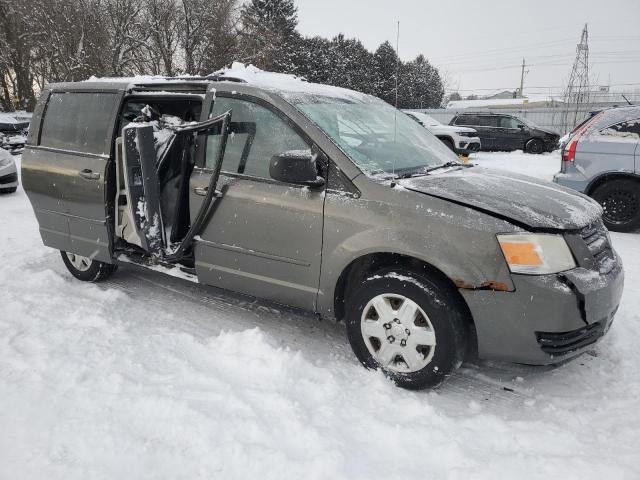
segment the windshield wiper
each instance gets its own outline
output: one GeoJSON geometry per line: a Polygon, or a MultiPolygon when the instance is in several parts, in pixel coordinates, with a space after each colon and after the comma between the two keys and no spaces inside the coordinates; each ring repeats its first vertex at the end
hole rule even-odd
{"type": "Polygon", "coordinates": [[[470,166],[472,165],[465,164],[458,162],[452,161],[448,161],[443,164],[431,167],[428,168],[424,170],[428,175],[428,173],[439,169],[451,167],[465,167],[470,166]]]}
{"type": "Polygon", "coordinates": [[[465,164],[458,162],[450,161],[443,164],[438,165],[426,168],[422,168],[398,174],[397,173],[395,179],[405,179],[419,176],[423,176],[428,175],[432,171],[444,168],[455,167],[463,167],[465,168],[473,166],[472,164],[465,164]]]}

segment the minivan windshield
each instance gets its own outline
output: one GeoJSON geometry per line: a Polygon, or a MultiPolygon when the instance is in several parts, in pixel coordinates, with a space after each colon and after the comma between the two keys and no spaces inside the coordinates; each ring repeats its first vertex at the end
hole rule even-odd
{"type": "Polygon", "coordinates": [[[363,97],[363,103],[310,95],[308,99],[303,95],[296,97],[295,106],[329,136],[358,167],[368,175],[397,176],[408,176],[414,174],[426,173],[436,167],[458,162],[457,157],[445,145],[426,129],[399,110],[380,100],[373,97],[363,97]]]}

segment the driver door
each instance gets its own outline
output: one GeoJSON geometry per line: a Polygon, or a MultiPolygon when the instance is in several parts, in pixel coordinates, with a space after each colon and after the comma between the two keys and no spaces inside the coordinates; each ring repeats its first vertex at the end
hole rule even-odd
{"type": "MultiPolygon", "coordinates": [[[[316,189],[272,180],[269,174],[269,165],[272,157],[287,151],[311,149],[311,142],[278,111],[250,97],[235,95],[231,98],[218,91],[210,116],[230,110],[232,112],[218,187],[221,195],[208,222],[195,241],[195,265],[199,280],[203,283],[272,300],[284,304],[311,310],[315,309],[319,282],[321,260],[324,200],[324,187],[316,189]]],[[[190,207],[192,216],[198,210],[216,165],[219,138],[211,133],[206,140],[206,153],[194,170],[190,182],[190,207]]]]}

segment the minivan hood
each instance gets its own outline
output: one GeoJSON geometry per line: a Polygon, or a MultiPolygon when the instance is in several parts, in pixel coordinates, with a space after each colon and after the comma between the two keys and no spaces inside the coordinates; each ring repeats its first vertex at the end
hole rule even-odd
{"type": "Polygon", "coordinates": [[[549,136],[553,136],[560,137],[560,135],[556,132],[542,128],[538,127],[537,126],[534,130],[541,132],[549,136]]]}
{"type": "Polygon", "coordinates": [[[596,202],[577,192],[548,182],[510,172],[479,167],[475,167],[445,171],[441,173],[434,172],[430,175],[400,180],[397,182],[406,189],[463,204],[513,221],[533,229],[578,229],[590,224],[599,219],[602,214],[602,209],[596,202]]]}

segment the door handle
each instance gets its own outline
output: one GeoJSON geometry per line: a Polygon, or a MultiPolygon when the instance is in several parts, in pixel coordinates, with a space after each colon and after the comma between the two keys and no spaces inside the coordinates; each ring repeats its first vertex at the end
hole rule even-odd
{"type": "MultiPolygon", "coordinates": [[[[208,187],[195,187],[194,189],[194,193],[200,196],[206,196],[208,193],[208,187]]],[[[215,190],[214,193],[214,198],[218,198],[222,197],[223,193],[219,190],[215,190]]]]}
{"type": "Polygon", "coordinates": [[[92,170],[88,169],[84,169],[77,173],[82,177],[91,180],[96,180],[100,179],[100,173],[94,173],[92,170]]]}

